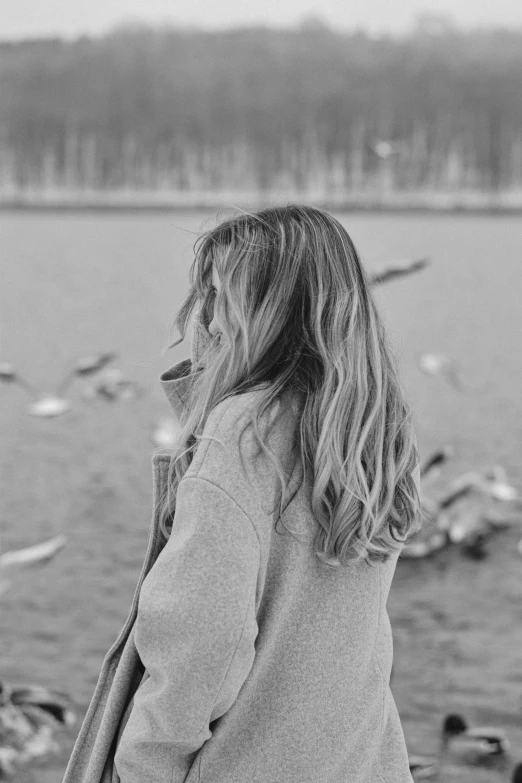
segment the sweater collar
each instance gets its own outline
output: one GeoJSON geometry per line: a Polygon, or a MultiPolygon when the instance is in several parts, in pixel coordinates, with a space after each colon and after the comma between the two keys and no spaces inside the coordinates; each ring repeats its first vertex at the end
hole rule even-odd
{"type": "Polygon", "coordinates": [[[179,423],[188,409],[188,392],[191,381],[192,359],[186,358],[163,371],[159,377],[159,382],[179,423]]]}
{"type": "MultiPolygon", "coordinates": [[[[188,411],[188,393],[191,382],[193,380],[192,363],[191,358],[185,358],[163,371],[159,377],[159,381],[177,421],[180,422],[188,411]]],[[[252,392],[266,385],[266,382],[259,384],[250,391],[252,392]]]]}

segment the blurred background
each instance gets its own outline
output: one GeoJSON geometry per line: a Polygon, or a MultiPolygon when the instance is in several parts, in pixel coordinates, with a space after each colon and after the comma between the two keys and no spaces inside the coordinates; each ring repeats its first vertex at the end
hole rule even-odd
{"type": "Polygon", "coordinates": [[[60,783],[104,658],[126,620],[146,550],[152,504],[151,454],[172,442],[176,432],[158,375],[190,354],[190,334],[181,346],[166,348],[178,336],[171,322],[187,291],[193,245],[199,234],[238,210],[297,202],[326,208],[346,226],[370,275],[415,417],[422,467],[422,498],[430,523],[401,554],[388,603],[396,653],[391,687],[402,719],[414,779],[487,783],[514,780],[522,755],[522,374],[521,366],[522,226],[522,6],[515,0],[417,0],[352,2],[284,0],[247,5],[236,0],[175,5],[164,0],[55,0],[40,4],[21,0],[0,5],[0,778],[21,783],[60,783]],[[466,729],[441,738],[449,714],[462,716],[466,729]]]}

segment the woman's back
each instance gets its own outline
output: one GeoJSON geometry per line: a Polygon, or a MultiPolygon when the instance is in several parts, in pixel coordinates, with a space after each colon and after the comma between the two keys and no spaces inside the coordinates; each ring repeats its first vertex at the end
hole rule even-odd
{"type": "Polygon", "coordinates": [[[329,569],[312,552],[314,525],[309,486],[303,479],[299,462],[293,471],[292,433],[297,423],[297,409],[287,404],[265,442],[287,472],[289,496],[298,490],[284,513],[285,524],[299,539],[274,526],[280,489],[276,470],[263,453],[254,457],[251,437],[238,438],[247,420],[256,391],[220,402],[209,418],[200,444],[184,480],[193,486],[174,521],[172,534],[142,586],[135,632],[137,651],[154,678],[156,660],[167,654],[173,674],[178,666],[182,679],[170,692],[166,681],[144,682],[137,696],[139,719],[129,721],[114,762],[125,783],[137,783],[149,763],[160,758],[152,741],[161,742],[161,729],[147,710],[154,702],[154,691],[165,720],[164,731],[179,732],[181,756],[169,752],[156,779],[205,783],[274,783],[371,783],[382,777],[389,783],[411,782],[405,741],[389,684],[393,650],[386,602],[396,563],[396,555],[384,563],[352,562],[345,568],[329,569]],[[244,573],[230,572],[227,586],[218,582],[228,572],[205,553],[196,559],[193,580],[185,578],[190,559],[179,557],[188,536],[196,548],[199,534],[220,561],[243,563],[244,573]],[[175,619],[189,609],[194,622],[190,640],[176,639],[175,619]],[[196,761],[188,771],[187,756],[200,749],[196,761]],[[176,596],[176,588],[183,587],[184,595],[176,596]],[[212,613],[208,606],[216,595],[212,613]]]}

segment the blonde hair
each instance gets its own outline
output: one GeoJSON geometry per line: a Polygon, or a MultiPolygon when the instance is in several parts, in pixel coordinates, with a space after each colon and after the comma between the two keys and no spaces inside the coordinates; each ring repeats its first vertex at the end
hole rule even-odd
{"type": "MultiPolygon", "coordinates": [[[[168,347],[183,341],[193,309],[199,304],[208,317],[213,302],[212,267],[215,263],[222,286],[215,302],[224,339],[214,339],[205,355],[206,364],[193,366],[189,410],[171,459],[167,494],[160,513],[161,532],[168,538],[174,514],[176,488],[190,465],[210,411],[221,401],[261,386],[252,419],[259,444],[273,458],[257,432],[261,414],[288,390],[300,399],[299,431],[295,433],[305,474],[313,477],[312,508],[317,524],[313,553],[328,567],[347,565],[349,560],[385,561],[402,546],[407,537],[420,528],[423,515],[417,486],[412,474],[419,462],[412,416],[399,380],[396,364],[362,264],[346,229],[325,210],[305,205],[290,204],[234,215],[201,235],[195,243],[195,258],[190,270],[191,289],[173,321],[183,337],[168,347]]],[[[282,494],[276,526],[284,511],[282,494]]],[[[288,486],[278,468],[285,495],[288,486]]]]}

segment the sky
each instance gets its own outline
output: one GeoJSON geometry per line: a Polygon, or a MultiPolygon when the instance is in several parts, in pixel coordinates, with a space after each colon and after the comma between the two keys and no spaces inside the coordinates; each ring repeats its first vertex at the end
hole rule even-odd
{"type": "Polygon", "coordinates": [[[178,26],[197,26],[207,29],[223,29],[258,23],[279,27],[292,27],[308,16],[318,16],[327,24],[341,30],[365,29],[375,35],[386,33],[399,35],[411,29],[417,13],[448,13],[456,25],[463,28],[489,25],[522,28],[522,0],[399,0],[263,0],[259,2],[246,2],[242,0],[191,0],[187,3],[180,0],[0,0],[0,39],[6,40],[60,35],[67,38],[74,38],[84,34],[97,35],[125,22],[142,22],[155,25],[169,23],[178,26]]]}

